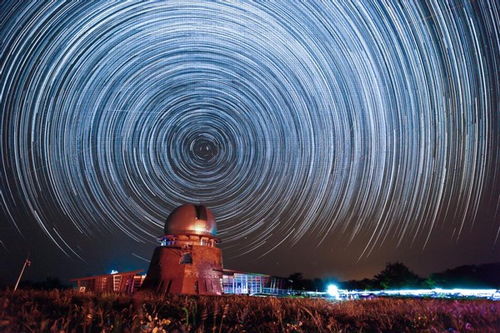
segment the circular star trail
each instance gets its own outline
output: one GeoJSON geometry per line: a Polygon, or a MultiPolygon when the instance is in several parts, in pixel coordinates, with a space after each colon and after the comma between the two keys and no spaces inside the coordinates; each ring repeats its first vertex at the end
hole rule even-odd
{"type": "Polygon", "coordinates": [[[425,246],[438,226],[450,229],[450,237],[457,239],[474,224],[481,206],[492,207],[490,215],[498,217],[499,137],[499,9],[496,1],[383,2],[377,1],[291,4],[213,2],[80,2],[4,1],[0,7],[1,37],[0,79],[2,208],[10,226],[22,234],[42,232],[67,255],[84,257],[84,249],[73,246],[66,235],[76,233],[89,240],[104,232],[114,232],[139,242],[154,241],[170,211],[187,201],[208,205],[218,218],[219,234],[228,248],[234,247],[241,253],[268,253],[277,247],[295,244],[305,235],[314,236],[319,244],[334,232],[351,240],[363,236],[367,240],[357,255],[366,256],[389,239],[425,246]]]}

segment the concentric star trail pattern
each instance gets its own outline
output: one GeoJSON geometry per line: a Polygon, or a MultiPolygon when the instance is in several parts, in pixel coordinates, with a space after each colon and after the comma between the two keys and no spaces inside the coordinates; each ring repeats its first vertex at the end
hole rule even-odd
{"type": "Polygon", "coordinates": [[[166,217],[176,206],[189,202],[205,204],[215,212],[224,248],[236,255],[256,254],[263,256],[278,248],[297,244],[304,236],[313,237],[319,246],[334,247],[326,239],[335,232],[351,242],[362,236],[365,240],[354,256],[364,258],[391,239],[425,248],[437,228],[449,229],[449,237],[458,241],[478,223],[481,211],[489,232],[498,234],[488,247],[499,241],[499,62],[499,9],[497,1],[357,1],[260,3],[187,1],[163,2],[75,2],[5,1],[0,5],[1,43],[0,73],[2,210],[9,228],[22,234],[37,233],[49,238],[65,255],[85,259],[85,248],[76,246],[75,236],[91,240],[102,233],[113,233],[142,244],[151,244],[160,233],[166,217]]]}

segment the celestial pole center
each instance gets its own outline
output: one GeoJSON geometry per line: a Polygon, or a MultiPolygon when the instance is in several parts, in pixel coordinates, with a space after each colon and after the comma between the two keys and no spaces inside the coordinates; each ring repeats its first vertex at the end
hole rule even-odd
{"type": "Polygon", "coordinates": [[[486,223],[493,236],[488,247],[497,244],[499,229],[499,82],[499,10],[497,1],[363,1],[270,3],[186,1],[178,2],[44,2],[4,1],[0,7],[1,36],[0,95],[2,213],[11,233],[25,235],[35,230],[68,257],[85,258],[85,241],[110,231],[139,245],[154,243],[171,210],[184,203],[202,203],[214,211],[226,253],[264,255],[276,249],[297,244],[305,237],[314,240],[314,246],[333,248],[327,239],[340,234],[347,244],[363,242],[353,251],[358,259],[389,243],[397,245],[412,244],[424,249],[442,229],[456,242],[476,224],[486,223]]]}

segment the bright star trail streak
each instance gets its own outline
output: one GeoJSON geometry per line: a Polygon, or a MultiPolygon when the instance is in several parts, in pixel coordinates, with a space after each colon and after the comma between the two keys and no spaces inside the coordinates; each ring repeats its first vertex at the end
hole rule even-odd
{"type": "Polygon", "coordinates": [[[241,2],[81,2],[3,1],[0,8],[1,201],[6,225],[21,234],[42,233],[69,257],[85,259],[85,247],[76,246],[75,234],[90,240],[103,233],[114,233],[140,243],[153,244],[172,208],[187,202],[202,203],[210,207],[218,218],[219,235],[233,255],[264,254],[298,243],[306,234],[323,247],[326,238],[336,232],[352,242],[362,235],[368,236],[354,257],[365,258],[390,239],[425,248],[437,228],[446,228],[457,243],[474,224],[481,207],[487,207],[496,246],[499,231],[500,123],[499,113],[499,2],[485,1],[345,1],[274,4],[241,2]]]}

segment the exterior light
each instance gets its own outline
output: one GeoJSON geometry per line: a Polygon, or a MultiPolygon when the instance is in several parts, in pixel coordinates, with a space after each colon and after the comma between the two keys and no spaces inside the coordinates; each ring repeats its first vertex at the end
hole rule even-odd
{"type": "Polygon", "coordinates": [[[327,294],[331,297],[338,299],[339,297],[339,293],[337,285],[331,284],[327,286],[327,294]]]}

